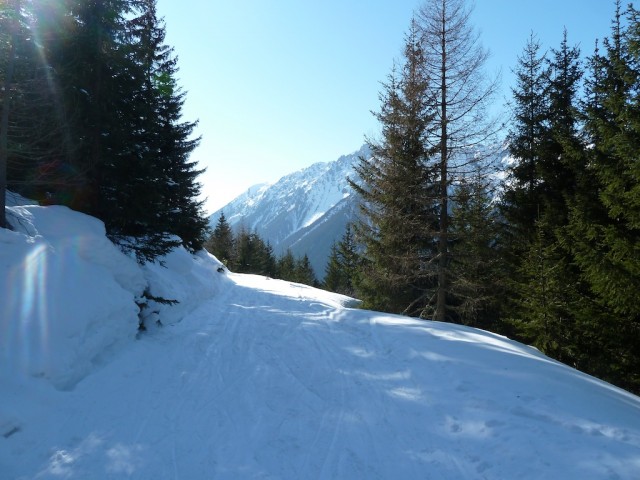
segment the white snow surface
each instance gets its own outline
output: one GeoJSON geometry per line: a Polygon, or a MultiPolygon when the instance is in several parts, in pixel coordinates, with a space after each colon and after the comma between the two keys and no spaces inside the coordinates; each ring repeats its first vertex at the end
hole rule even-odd
{"type": "Polygon", "coordinates": [[[640,479],[640,398],[549,359],[532,348],[481,330],[349,308],[352,299],[297,284],[260,277],[219,272],[220,263],[205,252],[194,256],[179,248],[164,259],[165,268],[157,264],[141,267],[110,244],[99,221],[63,207],[16,206],[7,209],[16,231],[0,231],[0,479],[303,479],[640,479]],[[137,308],[134,301],[146,287],[155,295],[180,300],[180,305],[159,307],[157,316],[165,326],[151,328],[136,338],[137,308]]]}

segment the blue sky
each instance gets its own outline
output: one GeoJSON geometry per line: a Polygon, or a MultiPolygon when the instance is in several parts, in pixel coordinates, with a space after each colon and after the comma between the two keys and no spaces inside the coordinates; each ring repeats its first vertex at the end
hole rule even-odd
{"type": "MultiPolygon", "coordinates": [[[[287,174],[319,161],[331,161],[356,150],[363,144],[365,136],[375,136],[379,128],[371,112],[379,107],[380,82],[385,80],[395,59],[400,57],[404,35],[413,12],[422,0],[158,0],[158,13],[166,20],[167,40],[179,58],[179,82],[188,95],[183,114],[187,120],[199,120],[198,134],[203,136],[201,145],[191,157],[208,170],[201,178],[209,212],[216,210],[256,183],[272,182],[287,174]]],[[[513,76],[512,71],[531,31],[535,33],[545,48],[558,47],[565,25],[571,44],[579,43],[585,57],[593,52],[595,39],[608,35],[614,8],[612,0],[476,0],[472,20],[480,31],[482,44],[492,52],[487,75],[502,71],[502,90],[495,102],[501,107],[508,99],[513,76]]]]}

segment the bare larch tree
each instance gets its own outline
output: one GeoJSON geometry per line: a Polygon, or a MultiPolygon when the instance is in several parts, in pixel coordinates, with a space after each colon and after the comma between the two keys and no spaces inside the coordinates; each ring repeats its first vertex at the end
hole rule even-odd
{"type": "Polygon", "coordinates": [[[474,158],[477,151],[492,137],[496,130],[496,122],[488,119],[488,109],[498,86],[498,76],[490,82],[483,72],[489,55],[479,42],[479,34],[470,23],[471,9],[464,0],[427,0],[419,9],[417,13],[422,32],[422,40],[426,62],[426,70],[432,91],[430,97],[436,99],[437,125],[428,141],[437,152],[436,159],[439,166],[439,193],[438,280],[435,319],[444,322],[447,317],[447,295],[449,287],[449,211],[450,187],[457,177],[463,174],[470,163],[463,158],[474,158]]]}

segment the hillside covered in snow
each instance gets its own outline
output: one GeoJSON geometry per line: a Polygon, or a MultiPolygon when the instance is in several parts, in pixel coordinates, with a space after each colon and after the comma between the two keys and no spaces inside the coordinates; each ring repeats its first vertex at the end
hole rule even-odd
{"type": "Polygon", "coordinates": [[[288,282],[227,272],[212,255],[175,250],[158,263],[140,266],[107,241],[100,221],[62,207],[39,207],[17,199],[7,211],[14,231],[0,229],[0,479],[115,478],[156,479],[264,478],[379,479],[638,479],[640,472],[640,398],[550,359],[534,349],[482,330],[355,309],[353,299],[288,282]],[[140,307],[146,300],[146,331],[138,332],[140,307]],[[180,301],[174,305],[153,303],[151,296],[180,301]]]}

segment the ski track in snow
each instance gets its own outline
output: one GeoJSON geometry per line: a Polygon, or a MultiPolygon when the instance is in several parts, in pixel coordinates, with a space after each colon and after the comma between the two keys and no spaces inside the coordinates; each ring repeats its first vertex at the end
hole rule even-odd
{"type": "Polygon", "coordinates": [[[180,479],[206,478],[315,479],[461,479],[548,478],[629,479],[640,478],[640,402],[612,387],[607,396],[597,380],[570,382],[578,374],[528,348],[476,330],[349,309],[313,298],[308,288],[259,277],[232,275],[222,294],[199,307],[179,323],[152,332],[68,392],[57,392],[42,408],[44,425],[28,425],[10,438],[0,438],[0,449],[13,449],[0,456],[0,462],[16,454],[30,463],[10,465],[9,478],[101,478],[180,479]],[[544,378],[536,373],[541,366],[547,370],[544,378]],[[592,391],[590,382],[600,385],[592,391]]]}

